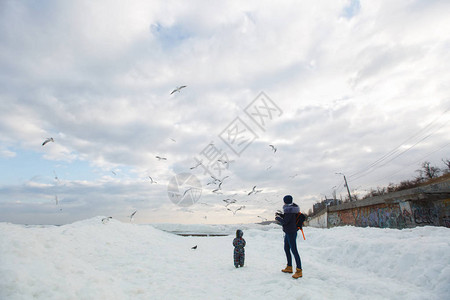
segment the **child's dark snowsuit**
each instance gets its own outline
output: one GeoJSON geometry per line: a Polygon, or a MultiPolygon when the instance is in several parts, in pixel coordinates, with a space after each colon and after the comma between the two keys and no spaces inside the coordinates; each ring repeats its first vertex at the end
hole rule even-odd
{"type": "Polygon", "coordinates": [[[246,244],[245,240],[242,238],[243,234],[243,231],[238,229],[236,232],[236,237],[233,241],[234,251],[234,264],[236,268],[245,266],[244,265],[245,256],[245,252],[244,248],[246,244]]]}

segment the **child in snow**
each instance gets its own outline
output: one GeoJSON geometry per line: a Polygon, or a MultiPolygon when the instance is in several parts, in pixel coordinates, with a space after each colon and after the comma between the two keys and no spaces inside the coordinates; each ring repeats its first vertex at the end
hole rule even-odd
{"type": "Polygon", "coordinates": [[[233,241],[234,251],[234,264],[236,268],[245,266],[244,265],[245,256],[245,252],[244,248],[246,244],[245,240],[242,238],[243,234],[243,230],[238,229],[236,232],[236,239],[235,237],[233,241]]]}

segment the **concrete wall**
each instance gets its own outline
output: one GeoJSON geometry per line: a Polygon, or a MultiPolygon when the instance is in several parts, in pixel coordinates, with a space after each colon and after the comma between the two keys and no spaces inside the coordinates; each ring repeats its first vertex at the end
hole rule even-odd
{"type": "Polygon", "coordinates": [[[309,219],[308,223],[307,225],[312,227],[321,228],[327,228],[328,226],[327,217],[328,219],[328,214],[327,210],[322,210],[322,212],[317,215],[313,218],[309,219]]]}
{"type": "Polygon", "coordinates": [[[350,225],[364,227],[397,228],[406,228],[429,225],[450,227],[450,181],[432,185],[388,194],[359,201],[347,203],[341,205],[329,207],[322,213],[309,220],[310,226],[325,228],[329,227],[350,225]]]}

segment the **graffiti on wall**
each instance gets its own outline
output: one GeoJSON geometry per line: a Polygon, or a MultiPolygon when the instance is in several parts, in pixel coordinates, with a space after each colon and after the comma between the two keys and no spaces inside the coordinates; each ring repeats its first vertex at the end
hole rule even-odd
{"type": "Polygon", "coordinates": [[[404,228],[429,225],[450,227],[450,218],[449,213],[450,199],[436,202],[432,201],[407,201],[388,204],[386,203],[363,207],[337,211],[328,213],[328,227],[351,225],[362,227],[397,228],[404,228]]]}
{"type": "Polygon", "coordinates": [[[439,212],[438,207],[437,207],[431,203],[424,201],[419,201],[411,204],[413,213],[414,223],[418,225],[432,225],[439,226],[439,212]]]}
{"type": "Polygon", "coordinates": [[[329,213],[328,218],[328,223],[329,227],[336,226],[355,225],[361,227],[397,228],[405,228],[409,227],[429,225],[450,227],[450,218],[446,216],[439,217],[439,208],[428,202],[423,203],[421,202],[414,203],[406,202],[391,204],[382,204],[358,208],[350,209],[329,213]]]}

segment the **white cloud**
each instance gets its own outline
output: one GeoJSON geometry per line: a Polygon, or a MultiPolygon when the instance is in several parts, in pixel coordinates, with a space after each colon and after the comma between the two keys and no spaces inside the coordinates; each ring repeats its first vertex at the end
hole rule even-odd
{"type": "Polygon", "coordinates": [[[6,158],[12,158],[16,156],[16,153],[7,149],[0,149],[0,156],[6,158]]]}
{"type": "MultiPolygon", "coordinates": [[[[279,3],[267,1],[210,3],[165,1],[134,1],[130,3],[79,1],[71,3],[51,2],[35,4],[5,1],[0,12],[0,132],[0,156],[7,157],[14,155],[10,148],[38,152],[45,160],[68,163],[75,170],[79,162],[87,162],[98,177],[91,182],[78,183],[69,181],[57,188],[78,208],[77,213],[84,217],[83,208],[97,214],[109,199],[116,199],[107,205],[111,212],[129,209],[147,199],[167,199],[163,186],[176,173],[190,168],[194,163],[194,157],[212,141],[224,151],[230,151],[217,136],[236,116],[245,116],[243,110],[261,91],[265,91],[283,110],[283,115],[271,123],[266,132],[258,131],[258,139],[232,164],[226,196],[238,191],[242,202],[248,200],[243,192],[257,183],[267,191],[264,197],[278,200],[285,193],[292,193],[306,207],[341,181],[336,171],[352,174],[368,166],[415,132],[419,131],[449,108],[449,23],[444,13],[450,4],[442,2],[402,1],[394,3],[387,1],[320,1],[313,3],[286,1],[279,3]],[[161,182],[156,193],[146,191],[145,179],[149,174],[161,182]],[[188,85],[180,94],[168,95],[178,85],[188,85]],[[41,143],[46,137],[53,137],[56,142],[42,147],[41,143]],[[277,143],[278,151],[273,156],[268,146],[277,143]],[[168,161],[157,162],[155,155],[166,156],[168,161]],[[121,174],[112,176],[112,169],[121,174]]],[[[415,143],[426,134],[433,134],[396,160],[358,180],[357,184],[369,187],[374,184],[388,184],[389,175],[404,167],[393,179],[413,176],[416,161],[435,150],[440,149],[427,158],[437,163],[444,154],[447,126],[445,116],[411,143],[415,143]]],[[[223,215],[219,199],[206,190],[204,201],[215,206],[196,207],[189,220],[203,222],[208,209],[213,216],[206,220],[238,220],[223,215]]],[[[12,201],[21,201],[21,210],[35,191],[40,198],[45,190],[22,192],[20,187],[10,188],[11,182],[0,182],[0,191],[12,201]]],[[[258,198],[246,206],[246,214],[275,207],[258,198]]],[[[208,178],[198,169],[194,173],[205,182],[208,178]]],[[[25,171],[22,178],[33,177],[25,171]]],[[[162,214],[163,206],[153,214],[162,214]]]]}

